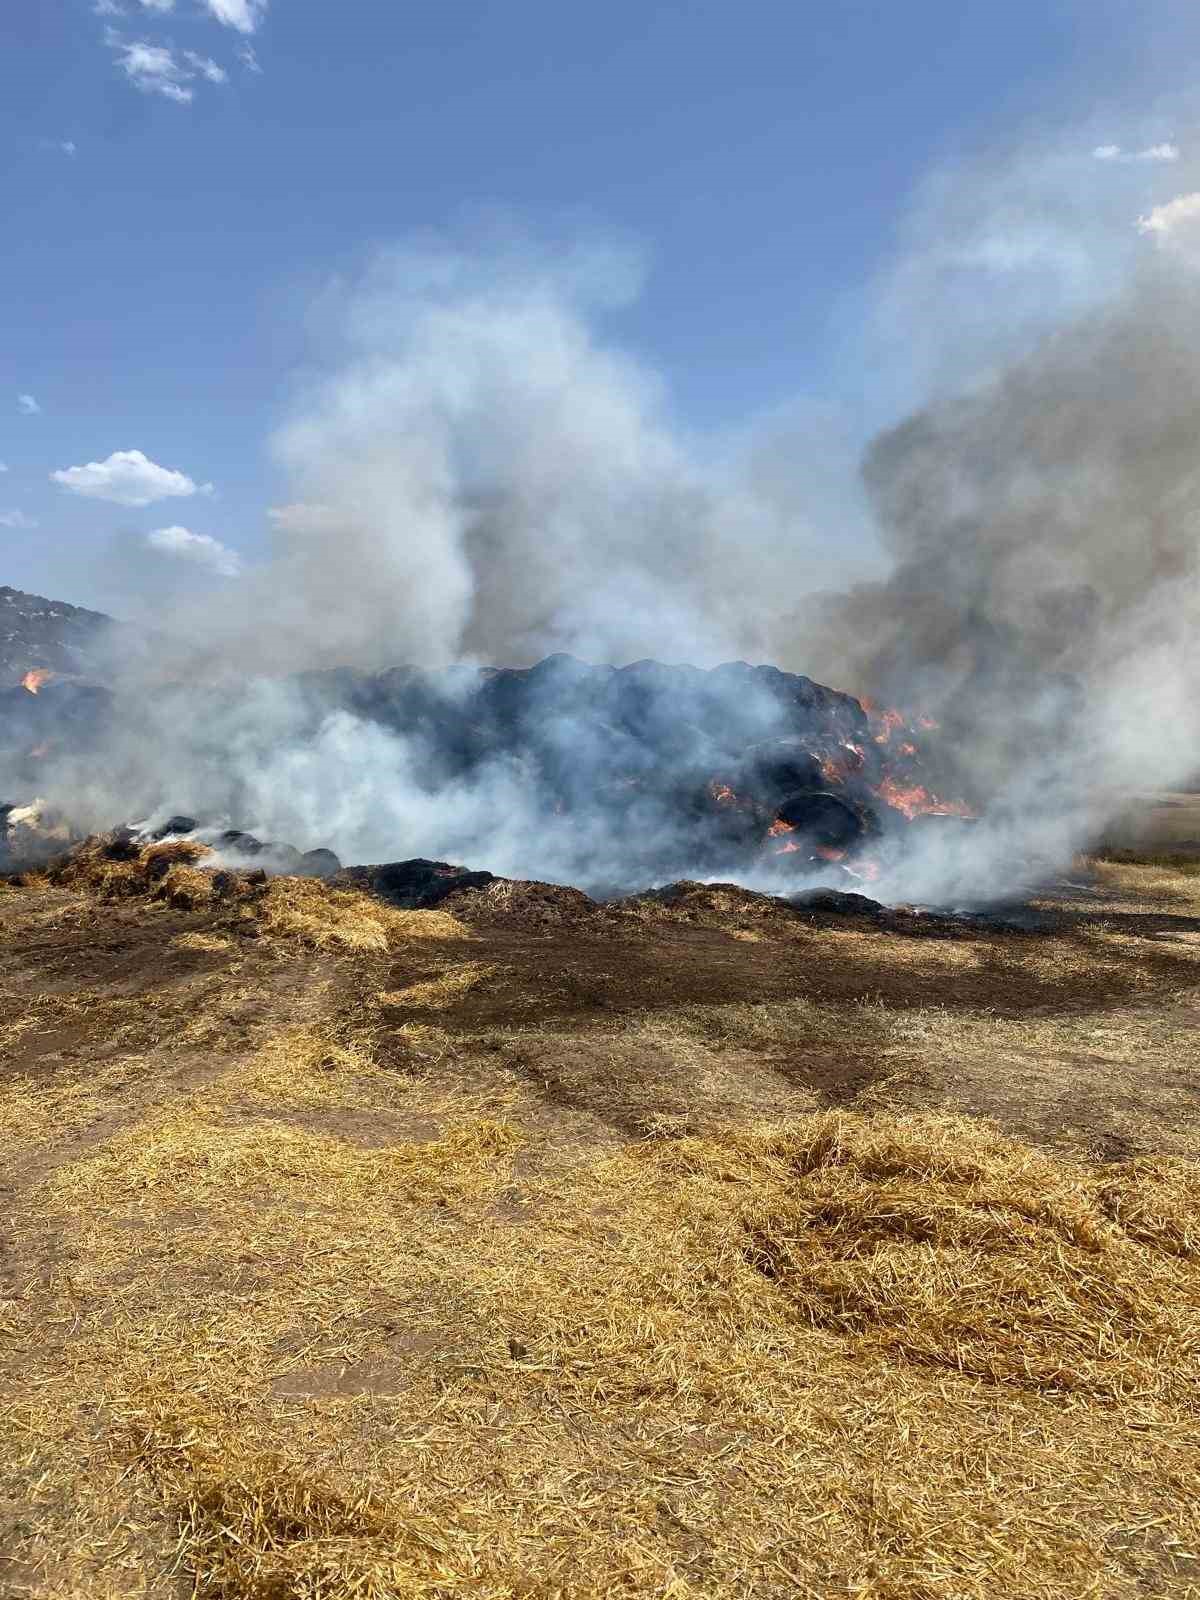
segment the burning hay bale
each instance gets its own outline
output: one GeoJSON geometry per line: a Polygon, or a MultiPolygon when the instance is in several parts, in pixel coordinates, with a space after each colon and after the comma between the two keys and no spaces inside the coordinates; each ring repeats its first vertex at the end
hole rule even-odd
{"type": "MultiPolygon", "coordinates": [[[[333,718],[355,717],[366,736],[393,751],[409,780],[414,815],[428,814],[438,795],[466,797],[478,860],[492,860],[495,794],[517,810],[529,840],[527,874],[624,892],[676,877],[768,872],[782,882],[852,866],[926,815],[970,814],[956,775],[941,758],[933,723],[892,710],[867,709],[854,697],[771,667],[731,663],[709,670],[644,661],[625,667],[592,666],[559,654],[527,669],[390,670],[374,675],[345,671],[307,674],[270,699],[270,713],[256,705],[252,684],[218,704],[196,704],[195,684],[167,687],[152,708],[139,702],[137,688],[113,691],[57,677],[0,692],[0,752],[16,778],[69,804],[81,757],[89,762],[89,785],[96,794],[120,794],[117,752],[125,729],[150,721],[181,772],[201,762],[212,792],[213,751],[243,740],[250,726],[266,763],[292,749],[318,746],[333,718]],[[194,747],[190,728],[205,735],[194,747]]],[[[234,871],[251,862],[269,873],[329,878],[341,865],[329,850],[306,851],[232,827],[215,827],[181,811],[150,826],[152,838],[199,837],[234,871]]],[[[375,834],[374,819],[349,819],[357,841],[375,834]]],[[[235,773],[220,809],[239,803],[235,773]]],[[[146,803],[161,804],[161,772],[146,803]]],[[[428,851],[448,848],[425,828],[428,851]]],[[[401,886],[401,900],[421,891],[401,886]]]]}

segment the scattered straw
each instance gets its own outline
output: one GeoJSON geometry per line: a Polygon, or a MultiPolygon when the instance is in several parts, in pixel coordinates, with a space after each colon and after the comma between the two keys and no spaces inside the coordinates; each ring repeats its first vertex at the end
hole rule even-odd
{"type": "Polygon", "coordinates": [[[467,929],[451,915],[437,911],[406,911],[393,908],[358,891],[333,889],[312,879],[278,878],[271,880],[244,911],[267,937],[291,939],[316,949],[338,948],[353,951],[385,951],[398,942],[416,939],[459,940],[471,937],[467,929]]]}
{"type": "Polygon", "coordinates": [[[179,950],[200,953],[221,953],[229,951],[233,946],[229,938],[221,934],[198,932],[188,932],[175,936],[171,941],[171,948],[179,950]]]}
{"type": "Polygon", "coordinates": [[[497,969],[494,963],[467,961],[446,969],[435,977],[415,982],[400,990],[380,992],[377,998],[380,1006],[386,1008],[409,1008],[429,1010],[447,1009],[468,993],[486,981],[497,969]]]}

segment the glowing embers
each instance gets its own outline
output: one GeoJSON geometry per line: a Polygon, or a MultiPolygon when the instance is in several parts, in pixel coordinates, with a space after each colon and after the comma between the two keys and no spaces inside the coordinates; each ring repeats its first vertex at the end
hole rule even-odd
{"type": "Polygon", "coordinates": [[[887,806],[911,821],[921,815],[942,815],[973,819],[977,813],[962,799],[945,800],[923,781],[921,735],[938,732],[940,723],[924,714],[909,718],[896,708],[880,709],[866,698],[861,703],[868,716],[874,743],[881,748],[884,771],[879,781],[870,785],[873,793],[887,806]]]}
{"type": "Polygon", "coordinates": [[[36,695],[45,684],[51,680],[54,675],[49,669],[41,668],[32,668],[24,674],[21,680],[21,687],[31,694],[36,695]]]}

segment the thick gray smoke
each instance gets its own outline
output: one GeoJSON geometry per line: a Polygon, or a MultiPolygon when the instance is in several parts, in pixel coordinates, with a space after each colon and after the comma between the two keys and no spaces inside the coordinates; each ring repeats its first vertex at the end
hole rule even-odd
{"type": "Polygon", "coordinates": [[[812,604],[807,629],[812,667],[875,697],[928,709],[961,754],[993,823],[978,830],[971,877],[997,876],[1033,848],[1065,855],[1125,792],[1176,784],[1200,767],[1200,454],[1200,278],[1154,263],[1115,305],[1088,313],[991,381],[931,406],[875,439],[863,469],[894,566],[889,576],[812,604]]]}
{"type": "MultiPolygon", "coordinates": [[[[733,441],[691,439],[672,423],[661,385],[603,335],[607,320],[636,287],[637,264],[623,251],[499,249],[480,254],[433,243],[395,253],[324,307],[336,351],[329,376],[312,381],[275,445],[293,494],[274,514],[271,555],[220,594],[169,614],[156,670],[190,692],[122,685],[135,711],[107,768],[59,766],[54,781],[90,823],[111,822],[136,810],[183,808],[359,860],[431,855],[529,876],[618,878],[625,842],[615,833],[550,831],[511,768],[482,773],[467,787],[429,788],[420,744],[342,709],[312,728],[306,703],[285,675],[321,668],[529,662],[560,648],[594,660],[769,661],[937,718],[986,820],[912,854],[878,889],[894,897],[977,902],[1014,889],[1023,874],[1065,862],[1125,790],[1174,784],[1199,764],[1197,532],[1200,526],[1200,298],[1187,256],[1163,245],[1170,220],[1129,271],[1108,270],[1103,292],[1067,299],[1054,332],[1022,321],[1023,352],[939,396],[870,443],[860,475],[838,475],[839,439],[816,413],[746,429],[733,441]],[[862,511],[858,486],[866,486],[882,555],[862,511]]],[[[580,768],[599,765],[603,751],[579,748],[580,768]]]]}

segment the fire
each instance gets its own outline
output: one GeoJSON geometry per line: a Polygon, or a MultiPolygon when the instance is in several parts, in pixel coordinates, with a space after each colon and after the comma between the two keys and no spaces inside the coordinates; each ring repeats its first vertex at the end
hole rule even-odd
{"type": "Polygon", "coordinates": [[[878,862],[868,859],[861,860],[854,866],[848,866],[844,869],[852,876],[862,881],[873,882],[879,879],[882,874],[882,868],[878,862]]]}
{"type": "Polygon", "coordinates": [[[931,809],[932,805],[931,798],[927,790],[920,785],[904,786],[895,778],[888,776],[883,779],[876,792],[888,805],[901,812],[910,819],[931,809]]]}
{"type": "Polygon", "coordinates": [[[840,862],[845,859],[846,850],[824,846],[816,846],[813,853],[816,857],[829,862],[840,862]]]}
{"type": "Polygon", "coordinates": [[[722,805],[732,805],[737,803],[737,795],[729,785],[713,781],[709,786],[709,792],[714,801],[722,805]]]}
{"type": "Polygon", "coordinates": [[[50,670],[42,668],[33,668],[26,672],[21,681],[21,686],[31,694],[36,695],[39,691],[54,675],[50,670]]]}
{"type": "Polygon", "coordinates": [[[794,825],[788,823],[781,818],[771,824],[768,830],[769,837],[777,837],[794,831],[794,825]]]}
{"type": "Polygon", "coordinates": [[[920,785],[905,786],[889,775],[879,785],[876,792],[888,805],[901,812],[910,820],[919,815],[931,814],[940,815],[951,815],[970,818],[975,814],[963,801],[944,801],[920,785]]]}
{"type": "Polygon", "coordinates": [[[856,744],[845,742],[839,747],[842,753],[837,755],[828,755],[820,759],[821,771],[826,780],[832,783],[842,783],[851,774],[861,769],[865,761],[865,751],[856,744]]]}
{"type": "Polygon", "coordinates": [[[895,731],[902,729],[905,725],[905,719],[902,713],[894,708],[890,708],[879,713],[872,719],[877,725],[877,730],[874,735],[875,742],[881,744],[887,744],[895,731]]]}

